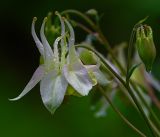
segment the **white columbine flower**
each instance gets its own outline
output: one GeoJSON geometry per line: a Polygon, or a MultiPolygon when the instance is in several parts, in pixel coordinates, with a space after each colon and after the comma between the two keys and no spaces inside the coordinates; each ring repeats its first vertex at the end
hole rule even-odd
{"type": "Polygon", "coordinates": [[[74,46],[75,38],[73,29],[69,22],[65,19],[61,18],[61,16],[57,13],[56,13],[60,19],[61,25],[61,36],[56,39],[53,45],[53,51],[52,49],[45,37],[44,33],[44,29],[47,18],[44,18],[44,20],[41,27],[40,33],[41,41],[39,39],[36,34],[35,29],[35,23],[37,19],[35,18],[33,19],[32,26],[32,30],[31,28],[33,38],[40,53],[44,61],[44,63],[40,65],[34,73],[31,79],[22,92],[19,96],[13,99],[9,99],[13,101],[21,98],[25,95],[39,82],[40,82],[40,92],[42,99],[43,102],[46,108],[53,114],[58,107],[60,106],[63,101],[69,83],[81,96],[88,95],[88,94],[94,84],[92,78],[89,74],[92,70],[92,73],[97,75],[99,72],[96,65],[91,67],[83,65],[80,59],[79,58],[74,46]],[[65,22],[68,27],[69,33],[70,31],[70,36],[68,40],[68,45],[67,43],[65,31],[65,22]],[[58,47],[60,39],[61,41],[61,55],[59,55],[58,47]],[[68,55],[66,59],[66,54],[68,50],[68,55]]]}

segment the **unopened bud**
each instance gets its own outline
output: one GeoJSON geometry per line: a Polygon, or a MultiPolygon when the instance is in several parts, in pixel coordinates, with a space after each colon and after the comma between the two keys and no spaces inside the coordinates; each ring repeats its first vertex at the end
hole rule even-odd
{"type": "Polygon", "coordinates": [[[142,25],[144,26],[141,26],[137,28],[136,37],[136,44],[138,52],[139,55],[146,68],[146,71],[149,71],[147,72],[151,71],[153,63],[155,59],[156,55],[156,51],[153,39],[153,36],[151,27],[146,25],[142,25]]]}
{"type": "Polygon", "coordinates": [[[91,9],[87,11],[86,14],[93,16],[97,16],[98,13],[97,12],[95,9],[91,9]]]}

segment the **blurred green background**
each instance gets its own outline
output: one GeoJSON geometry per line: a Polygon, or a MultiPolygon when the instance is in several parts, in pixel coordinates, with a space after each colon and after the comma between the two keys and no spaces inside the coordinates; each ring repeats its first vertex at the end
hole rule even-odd
{"type": "MultiPolygon", "coordinates": [[[[39,55],[38,51],[34,45],[34,42],[31,36],[30,31],[31,23],[34,16],[38,17],[38,23],[39,27],[44,16],[50,11],[56,11],[54,10],[62,11],[66,9],[76,9],[84,12],[89,9],[94,8],[104,15],[100,23],[104,33],[112,45],[118,44],[124,41],[128,41],[133,25],[139,20],[148,15],[150,16],[147,23],[151,25],[154,31],[155,43],[157,47],[157,53],[160,52],[160,39],[159,41],[160,33],[160,0],[52,0],[36,1],[30,0],[26,1],[20,0],[6,0],[0,2],[0,28],[1,32],[0,57],[1,61],[0,62],[0,137],[137,137],[137,134],[135,133],[123,123],[119,117],[109,108],[107,116],[103,118],[95,118],[92,111],[90,109],[90,96],[84,97],[82,98],[70,97],[66,103],[59,108],[53,116],[46,110],[42,103],[39,93],[39,86],[37,86],[26,96],[22,99],[16,102],[11,102],[7,99],[17,96],[22,90],[29,80],[38,65],[39,55]]],[[[130,104],[125,104],[117,98],[113,101],[121,110],[135,125],[149,136],[148,131],[143,121],[136,111],[132,107],[130,104]]],[[[159,74],[160,66],[159,56],[158,54],[153,68],[155,76],[160,79],[160,72],[159,74]]]]}

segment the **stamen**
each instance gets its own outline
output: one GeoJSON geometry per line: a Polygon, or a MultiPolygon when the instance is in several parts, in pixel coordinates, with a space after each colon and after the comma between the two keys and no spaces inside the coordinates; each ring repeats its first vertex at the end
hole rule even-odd
{"type": "Polygon", "coordinates": [[[59,54],[58,47],[58,43],[62,38],[63,37],[59,37],[55,40],[54,45],[54,56],[55,64],[55,68],[58,72],[59,68],[59,54]]]}

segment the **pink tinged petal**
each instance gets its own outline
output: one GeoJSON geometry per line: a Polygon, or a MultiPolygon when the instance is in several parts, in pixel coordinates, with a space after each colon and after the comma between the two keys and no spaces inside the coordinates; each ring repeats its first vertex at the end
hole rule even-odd
{"type": "Polygon", "coordinates": [[[40,34],[40,35],[44,48],[45,60],[47,61],[51,61],[49,60],[53,59],[53,52],[50,45],[49,44],[45,36],[44,31],[45,24],[47,20],[47,18],[44,18],[44,20],[41,27],[40,34]]]}
{"type": "Polygon", "coordinates": [[[106,74],[104,74],[100,71],[99,66],[95,65],[85,65],[86,68],[88,72],[89,72],[93,73],[96,79],[100,85],[106,85],[110,83],[111,81],[106,78],[105,75],[106,74]]]}
{"type": "Polygon", "coordinates": [[[64,97],[68,84],[66,80],[63,75],[59,75],[56,71],[51,71],[53,72],[49,72],[42,80],[40,84],[40,91],[42,99],[42,100],[46,108],[53,114],[58,107],[60,106],[63,101],[64,97]]]}
{"type": "Polygon", "coordinates": [[[65,65],[63,69],[63,73],[65,77],[68,82],[79,94],[84,95],[82,96],[88,95],[89,92],[92,88],[92,82],[90,78],[86,68],[79,62],[77,62],[74,64],[71,65],[73,66],[65,65]]]}
{"type": "Polygon", "coordinates": [[[22,92],[18,97],[11,99],[9,100],[13,101],[18,100],[20,99],[30,91],[43,77],[45,73],[44,70],[44,68],[41,64],[41,67],[40,65],[34,73],[31,79],[22,92]]]}
{"type": "Polygon", "coordinates": [[[35,29],[35,23],[37,19],[38,18],[34,17],[32,22],[31,33],[33,38],[40,53],[44,58],[44,48],[42,44],[36,34],[35,29]]]}

